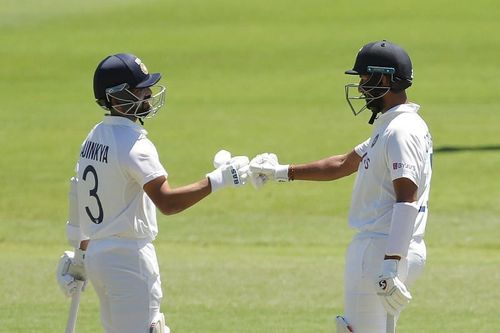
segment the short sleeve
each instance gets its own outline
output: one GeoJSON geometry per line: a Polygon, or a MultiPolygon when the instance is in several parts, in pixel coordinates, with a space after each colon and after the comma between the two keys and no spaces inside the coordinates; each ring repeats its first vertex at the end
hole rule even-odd
{"type": "Polygon", "coordinates": [[[147,183],[161,176],[167,176],[168,174],[159,160],[159,157],[156,149],[153,143],[148,138],[144,138],[137,140],[129,153],[129,158],[127,162],[127,173],[140,184],[141,187],[147,183]]]}
{"type": "Polygon", "coordinates": [[[354,149],[355,152],[361,157],[363,157],[365,154],[368,148],[369,142],[370,142],[370,138],[357,145],[354,149]]]}
{"type": "Polygon", "coordinates": [[[422,164],[422,151],[421,143],[417,136],[401,129],[399,129],[392,132],[389,136],[387,142],[387,166],[390,171],[391,179],[394,180],[400,178],[408,178],[416,184],[419,184],[419,169],[422,164]]]}

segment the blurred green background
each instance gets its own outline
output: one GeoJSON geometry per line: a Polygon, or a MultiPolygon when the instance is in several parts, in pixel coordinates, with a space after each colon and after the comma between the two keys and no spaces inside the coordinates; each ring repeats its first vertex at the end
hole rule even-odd
{"type": "MultiPolygon", "coordinates": [[[[470,2],[444,1],[378,1],[316,0],[306,1],[152,0],[136,1],[0,0],[0,89],[2,98],[0,136],[0,332],[63,332],[70,303],[59,292],[54,273],[59,257],[68,246],[65,239],[66,195],[81,142],[103,113],[93,101],[92,78],[97,63],[110,53],[129,52],[138,55],[152,72],[160,71],[168,88],[167,106],[145,124],[175,187],[194,182],[212,170],[212,157],[220,148],[251,156],[264,151],[274,151],[284,163],[300,163],[348,151],[370,135],[367,112],[354,118],[344,100],[344,85],[354,79],[343,74],[353,63],[358,49],[369,41],[387,39],[402,45],[412,57],[415,73],[414,85],[409,91],[410,99],[422,105],[421,112],[432,131],[436,153],[427,235],[428,263],[425,273],[412,290],[414,299],[400,319],[398,332],[499,332],[500,266],[500,183],[497,171],[500,164],[500,104],[498,100],[500,69],[500,4],[492,0],[470,2]]],[[[156,242],[165,295],[162,305],[173,333],[191,332],[334,332],[334,316],[342,313],[344,251],[353,233],[346,223],[353,177],[330,183],[271,184],[258,191],[250,187],[220,191],[184,213],[169,217],[159,216],[160,232],[156,242]]],[[[101,332],[96,295],[90,286],[82,296],[77,332],[101,332]]]]}

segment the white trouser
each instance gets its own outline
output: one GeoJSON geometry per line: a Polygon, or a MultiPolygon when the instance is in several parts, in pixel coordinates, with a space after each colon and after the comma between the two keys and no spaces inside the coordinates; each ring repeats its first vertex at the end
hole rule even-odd
{"type": "MultiPolygon", "coordinates": [[[[381,272],[381,268],[387,241],[387,237],[362,237],[356,236],[349,245],[346,255],[345,284],[345,301],[344,308],[346,321],[352,326],[355,333],[386,333],[386,324],[387,314],[375,291],[375,282],[377,277],[381,272]]],[[[410,286],[421,274],[425,265],[426,253],[425,242],[421,239],[411,241],[407,258],[403,258],[398,267],[400,279],[404,282],[411,292],[410,286]]]]}
{"type": "Polygon", "coordinates": [[[101,321],[106,333],[149,333],[149,327],[154,318],[159,312],[162,295],[158,264],[154,247],[150,241],[118,238],[90,240],[86,255],[85,262],[87,274],[100,300],[101,321]]]}

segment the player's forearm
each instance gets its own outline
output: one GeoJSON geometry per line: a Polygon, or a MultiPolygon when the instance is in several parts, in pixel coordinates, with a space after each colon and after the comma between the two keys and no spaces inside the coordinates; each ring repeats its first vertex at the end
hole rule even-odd
{"type": "Polygon", "coordinates": [[[90,240],[86,239],[88,240],[82,240],[80,243],[79,249],[84,250],[85,252],[86,248],[87,250],[88,244],[90,240]]]}
{"type": "Polygon", "coordinates": [[[170,215],[178,213],[192,206],[210,194],[211,192],[210,184],[207,178],[206,178],[198,182],[188,185],[173,189],[164,190],[161,202],[158,207],[164,215],[170,215]]]}
{"type": "Polygon", "coordinates": [[[354,158],[348,154],[343,155],[339,155],[333,156],[313,162],[305,164],[290,165],[290,167],[289,174],[292,173],[293,179],[298,180],[323,181],[329,181],[341,178],[349,175],[355,172],[360,161],[353,161],[354,158]]]}

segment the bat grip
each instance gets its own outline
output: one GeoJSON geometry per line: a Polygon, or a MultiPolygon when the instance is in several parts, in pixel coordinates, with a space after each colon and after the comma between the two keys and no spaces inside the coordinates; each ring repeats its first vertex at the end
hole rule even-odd
{"type": "Polygon", "coordinates": [[[77,289],[73,295],[72,298],[71,303],[70,310],[66,327],[65,333],[75,333],[77,315],[79,306],[81,291],[84,284],[84,281],[77,280],[77,289]]]}
{"type": "Polygon", "coordinates": [[[386,325],[386,332],[389,333],[395,333],[395,320],[394,316],[388,314],[387,316],[386,325]]]}

